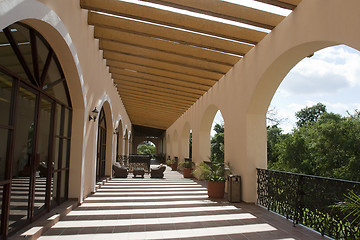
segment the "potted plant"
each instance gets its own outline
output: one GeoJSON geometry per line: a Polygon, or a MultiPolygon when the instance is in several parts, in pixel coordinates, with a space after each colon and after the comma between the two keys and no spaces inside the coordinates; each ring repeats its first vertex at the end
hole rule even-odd
{"type": "Polygon", "coordinates": [[[167,162],[167,165],[171,167],[172,171],[177,171],[177,161],[174,159],[169,159],[171,158],[167,159],[166,164],[167,162]]]}
{"type": "Polygon", "coordinates": [[[190,160],[185,160],[185,161],[180,163],[179,166],[179,167],[183,169],[183,174],[184,178],[192,178],[192,170],[194,166],[195,168],[195,163],[194,163],[190,160]]]}
{"type": "Polygon", "coordinates": [[[219,162],[212,161],[208,163],[203,162],[199,166],[194,172],[198,179],[203,180],[207,180],[208,182],[208,194],[209,198],[222,198],[224,197],[225,189],[225,183],[227,175],[230,173],[229,165],[219,162]]]}

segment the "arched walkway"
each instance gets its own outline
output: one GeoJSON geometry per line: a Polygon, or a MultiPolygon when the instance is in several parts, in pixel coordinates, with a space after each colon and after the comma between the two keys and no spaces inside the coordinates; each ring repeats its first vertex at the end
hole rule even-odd
{"type": "Polygon", "coordinates": [[[303,0],[292,13],[257,45],[240,61],[208,92],[200,99],[167,130],[169,132],[180,131],[186,122],[192,122],[196,119],[201,119],[201,124],[192,124],[194,137],[193,141],[194,155],[201,161],[207,159],[207,153],[201,149],[209,149],[201,139],[207,136],[206,120],[203,124],[203,116],[211,115],[215,110],[212,105],[216,104],[221,111],[226,123],[225,150],[225,161],[229,161],[234,173],[242,176],[242,192],[243,200],[249,202],[256,202],[256,168],[266,168],[266,112],[272,97],[280,83],[293,66],[305,57],[322,48],[339,44],[345,44],[358,50],[360,49],[360,34],[356,31],[349,31],[349,29],[356,29],[355,22],[360,22],[360,17],[353,8],[360,7],[360,3],[354,0],[349,1],[345,4],[335,0],[328,0],[325,6],[321,0],[303,0]],[[196,130],[200,131],[198,136],[196,130]]]}

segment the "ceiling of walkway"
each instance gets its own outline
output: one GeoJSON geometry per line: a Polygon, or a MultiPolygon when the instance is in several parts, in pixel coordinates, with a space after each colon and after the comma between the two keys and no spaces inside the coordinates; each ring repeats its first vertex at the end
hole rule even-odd
{"type": "MultiPolygon", "coordinates": [[[[99,39],[101,49],[126,110],[133,124],[160,129],[166,129],[190,107],[205,93],[237,62],[286,17],[267,11],[219,0],[145,0],[141,1],[131,0],[81,0],[81,8],[89,10],[88,24],[94,26],[94,37],[99,39]]],[[[294,10],[301,0],[256,0],[262,2],[285,9],[294,10]]]]}

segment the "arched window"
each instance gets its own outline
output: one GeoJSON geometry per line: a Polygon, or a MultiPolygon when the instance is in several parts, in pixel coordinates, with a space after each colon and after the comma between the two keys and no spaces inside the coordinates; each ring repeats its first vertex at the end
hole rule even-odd
{"type": "Polygon", "coordinates": [[[37,31],[22,23],[15,23],[0,31],[0,146],[0,195],[2,199],[0,210],[6,212],[1,212],[1,238],[7,235],[53,207],[67,200],[68,190],[69,161],[71,136],[72,108],[65,77],[58,59],[49,44],[37,31]]]}

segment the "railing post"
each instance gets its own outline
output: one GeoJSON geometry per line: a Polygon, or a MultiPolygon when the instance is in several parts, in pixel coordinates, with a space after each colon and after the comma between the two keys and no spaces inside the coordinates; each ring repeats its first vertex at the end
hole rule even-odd
{"type": "Polygon", "coordinates": [[[294,199],[295,203],[295,214],[294,218],[293,223],[294,226],[300,222],[303,216],[302,216],[303,211],[302,211],[304,204],[304,195],[305,193],[303,189],[303,177],[302,175],[298,175],[297,188],[296,195],[296,199],[294,199]]]}

